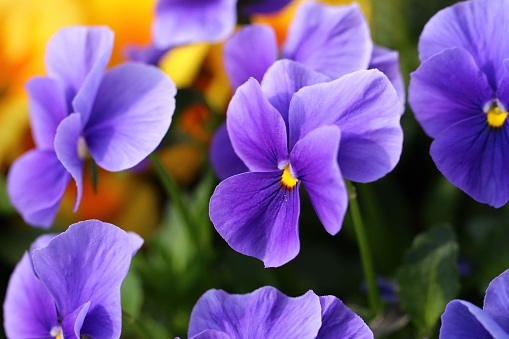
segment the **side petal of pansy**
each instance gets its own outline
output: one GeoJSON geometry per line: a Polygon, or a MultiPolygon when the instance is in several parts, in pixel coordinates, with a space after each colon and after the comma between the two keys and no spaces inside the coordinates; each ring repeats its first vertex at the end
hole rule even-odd
{"type": "Polygon", "coordinates": [[[509,334],[509,270],[507,270],[493,280],[492,280],[487,289],[484,301],[483,310],[489,315],[509,334]]]}
{"type": "Polygon", "coordinates": [[[217,231],[233,249],[240,253],[257,258],[263,261],[266,267],[278,267],[295,258],[300,249],[298,230],[298,221],[300,210],[300,203],[298,191],[299,183],[292,189],[285,188],[281,182],[282,170],[272,172],[251,172],[239,174],[226,179],[217,186],[210,200],[209,216],[217,231]]]}
{"type": "Polygon", "coordinates": [[[271,27],[264,25],[249,25],[243,27],[232,37],[225,43],[223,57],[225,70],[233,89],[236,89],[252,77],[260,82],[268,68],[277,60],[278,54],[278,47],[274,31],[271,27]]]}
{"type": "Polygon", "coordinates": [[[89,301],[79,307],[69,315],[62,319],[62,337],[67,338],[82,338],[81,332],[85,318],[89,310],[91,302],[89,301]]]}
{"type": "Polygon", "coordinates": [[[401,103],[401,114],[405,113],[404,112],[405,100],[405,86],[402,75],[400,69],[399,55],[397,51],[390,50],[384,47],[374,45],[373,51],[368,69],[377,69],[385,74],[391,82],[394,87],[395,88],[401,103]]]}
{"type": "Polygon", "coordinates": [[[351,72],[361,69],[366,69],[371,58],[373,46],[370,36],[369,26],[359,6],[355,4],[344,6],[331,6],[313,2],[305,2],[299,8],[291,24],[282,52],[282,56],[304,64],[314,70],[328,76],[333,80],[351,72]]]}
{"type": "Polygon", "coordinates": [[[249,294],[241,295],[232,295],[220,290],[209,290],[199,299],[192,311],[188,332],[189,338],[206,330],[214,330],[222,332],[236,338],[265,338],[269,339],[284,338],[294,338],[311,339],[317,336],[321,323],[321,311],[319,298],[311,290],[300,297],[290,298],[271,286],[265,286],[249,294]]]}
{"type": "Polygon", "coordinates": [[[72,177],[59,160],[53,151],[32,150],[26,153],[16,160],[11,167],[7,179],[7,191],[10,200],[13,205],[27,223],[34,226],[48,228],[50,227],[54,219],[67,186],[72,177]]]}
{"type": "Polygon", "coordinates": [[[231,143],[226,126],[224,122],[216,131],[210,143],[210,152],[209,156],[211,164],[216,174],[221,181],[231,176],[249,171],[249,170],[242,160],[236,154],[231,143]]]}
{"type": "Polygon", "coordinates": [[[325,125],[334,125],[339,127],[341,131],[341,141],[338,156],[338,161],[342,174],[345,178],[353,181],[365,183],[379,179],[392,170],[398,162],[402,151],[403,133],[400,123],[400,101],[394,88],[385,75],[377,70],[362,70],[344,76],[331,82],[305,87],[295,94],[291,101],[289,114],[290,132],[290,147],[312,130],[325,125]]]}
{"type": "Polygon", "coordinates": [[[111,69],[105,75],[98,91],[96,100],[88,122],[84,129],[84,137],[90,154],[100,167],[110,171],[120,171],[133,167],[150,154],[159,144],[167,132],[170,125],[175,107],[175,101],[176,87],[169,77],[155,67],[136,63],[127,63],[111,69]]]}

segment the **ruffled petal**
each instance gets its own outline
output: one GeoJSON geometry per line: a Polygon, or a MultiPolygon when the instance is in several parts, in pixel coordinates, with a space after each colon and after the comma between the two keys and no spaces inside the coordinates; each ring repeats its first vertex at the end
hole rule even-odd
{"type": "Polygon", "coordinates": [[[437,167],[450,182],[461,189],[479,202],[488,204],[494,207],[502,207],[509,199],[509,176],[507,172],[509,165],[509,139],[507,123],[499,129],[489,127],[484,114],[461,121],[446,129],[438,135],[431,145],[430,153],[437,167]]]}
{"type": "Polygon", "coordinates": [[[32,268],[32,264],[28,253],[25,253],[20,261],[16,266],[10,278],[3,306],[4,322],[4,327],[6,335],[10,338],[43,338],[52,339],[50,333],[52,328],[59,325],[56,312],[55,305],[51,296],[46,290],[34,273],[32,268]]]}
{"type": "Polygon", "coordinates": [[[210,145],[210,162],[216,174],[221,181],[231,176],[249,171],[249,170],[240,158],[236,154],[231,143],[225,123],[218,128],[215,133],[210,145]]]}
{"type": "Polygon", "coordinates": [[[239,174],[225,180],[218,185],[210,201],[209,215],[212,222],[218,232],[234,250],[243,254],[257,258],[263,261],[266,267],[278,267],[290,261],[298,254],[300,247],[298,233],[298,219],[300,210],[298,190],[298,185],[290,190],[284,187],[281,183],[282,170],[274,172],[251,172],[239,174]]]}
{"type": "Polygon", "coordinates": [[[325,74],[332,79],[336,79],[346,74],[368,67],[372,52],[373,46],[370,36],[369,26],[359,6],[355,4],[344,6],[331,6],[313,2],[305,2],[300,7],[292,21],[282,53],[283,57],[297,61],[318,72],[325,74]]]}
{"type": "Polygon", "coordinates": [[[290,125],[290,145],[294,145],[296,141],[303,137],[315,128],[326,125],[337,125],[341,131],[341,140],[338,157],[339,166],[344,177],[350,180],[358,182],[369,182],[379,179],[392,170],[399,160],[402,148],[403,134],[400,124],[400,104],[396,91],[385,75],[377,70],[362,70],[345,76],[332,82],[306,87],[295,94],[291,101],[289,117],[290,125]]]}
{"type": "Polygon", "coordinates": [[[295,177],[301,181],[308,192],[310,199],[317,214],[320,220],[326,229],[330,234],[334,235],[340,230],[346,211],[348,203],[348,196],[344,181],[341,175],[337,160],[338,149],[340,141],[340,130],[335,126],[324,126],[312,131],[296,143],[290,155],[290,161],[295,177]]]}
{"type": "Polygon", "coordinates": [[[400,69],[399,55],[397,51],[393,51],[383,47],[374,45],[373,51],[370,63],[367,69],[377,69],[385,74],[391,82],[394,87],[395,88],[401,103],[401,114],[405,113],[404,112],[405,104],[405,86],[402,75],[400,69]]]}
{"type": "Polygon", "coordinates": [[[169,128],[175,107],[175,101],[176,87],[169,77],[153,66],[134,63],[127,63],[112,69],[105,75],[97,94],[97,99],[90,117],[90,121],[85,128],[85,138],[90,153],[99,166],[110,171],[121,171],[135,166],[150,154],[159,145],[169,128]]]}
{"type": "Polygon", "coordinates": [[[263,25],[248,25],[239,30],[236,34],[225,43],[224,48],[224,64],[225,70],[232,86],[235,89],[244,83],[252,77],[260,82],[268,68],[277,60],[278,48],[274,31],[271,27],[263,25]]]}
{"type": "Polygon", "coordinates": [[[33,150],[26,153],[15,161],[10,170],[7,179],[7,191],[11,202],[18,212],[22,215],[25,222],[33,226],[46,228],[50,227],[55,217],[66,188],[70,180],[71,176],[64,167],[53,151],[47,151],[33,150]]]}
{"type": "Polygon", "coordinates": [[[90,306],[82,326],[81,332],[95,338],[108,338],[119,337],[122,323],[120,298],[120,286],[128,271],[132,254],[132,245],[129,237],[124,231],[113,225],[94,220],[90,220],[71,225],[67,231],[53,238],[47,246],[33,251],[33,259],[34,269],[38,277],[54,299],[60,316],[64,318],[71,314],[85,303],[90,301],[90,306]]]}
{"type": "Polygon", "coordinates": [[[276,169],[283,163],[287,162],[288,157],[287,138],[285,123],[278,111],[268,102],[261,89],[259,84],[256,80],[251,78],[245,84],[238,88],[229,105],[227,113],[227,130],[235,152],[242,160],[250,170],[257,171],[272,171],[276,169]]]}
{"type": "Polygon", "coordinates": [[[488,314],[478,307],[466,301],[460,300],[452,300],[447,306],[444,313],[441,318],[442,324],[440,331],[440,339],[484,338],[489,339],[493,338],[500,339],[507,339],[509,336],[488,314]]]}
{"type": "Polygon", "coordinates": [[[487,289],[483,309],[489,315],[509,334],[509,271],[505,271],[490,283],[487,289]]]}
{"type": "Polygon", "coordinates": [[[236,4],[237,0],[214,0],[210,1],[194,0],[159,0],[156,9],[156,18],[152,28],[155,46],[159,48],[165,48],[192,43],[201,42],[218,42],[228,37],[229,34],[233,32],[236,21],[236,4]]]}
{"type": "Polygon", "coordinates": [[[56,80],[49,78],[42,77],[40,78],[32,78],[26,85],[29,98],[30,118],[31,128],[35,143],[39,149],[49,150],[53,150],[56,131],[59,124],[68,115],[64,89],[61,86],[56,80]]]}
{"type": "Polygon", "coordinates": [[[197,302],[192,312],[190,321],[188,335],[192,336],[205,330],[210,329],[224,332],[235,338],[293,338],[312,339],[316,337],[321,324],[321,315],[319,298],[311,290],[300,297],[292,298],[288,297],[273,287],[265,286],[249,294],[239,295],[233,294],[231,295],[221,290],[208,290],[197,302]]]}
{"type": "Polygon", "coordinates": [[[425,62],[412,74],[409,89],[409,102],[414,112],[416,118],[429,136],[435,138],[446,128],[464,119],[481,114],[485,106],[490,104],[494,98],[494,94],[487,81],[486,77],[466,50],[459,48],[446,50],[434,56],[425,62]]]}

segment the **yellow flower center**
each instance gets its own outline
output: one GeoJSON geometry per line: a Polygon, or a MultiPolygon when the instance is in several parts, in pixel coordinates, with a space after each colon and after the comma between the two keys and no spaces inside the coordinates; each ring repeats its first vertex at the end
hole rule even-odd
{"type": "Polygon", "coordinates": [[[83,160],[88,158],[89,156],[88,147],[86,142],[83,136],[80,136],[78,140],[77,150],[79,158],[83,160]]]}
{"type": "Polygon", "coordinates": [[[508,113],[504,111],[499,107],[497,105],[493,105],[489,110],[487,113],[487,119],[488,125],[494,128],[498,128],[502,127],[508,115],[508,113]]]}
{"type": "Polygon", "coordinates": [[[287,164],[284,169],[281,179],[281,181],[282,185],[289,189],[293,189],[296,185],[299,180],[293,177],[290,171],[290,164],[287,164]]]}
{"type": "Polygon", "coordinates": [[[52,328],[50,332],[50,335],[56,339],[64,339],[63,331],[61,327],[60,326],[56,326],[52,328]]]}

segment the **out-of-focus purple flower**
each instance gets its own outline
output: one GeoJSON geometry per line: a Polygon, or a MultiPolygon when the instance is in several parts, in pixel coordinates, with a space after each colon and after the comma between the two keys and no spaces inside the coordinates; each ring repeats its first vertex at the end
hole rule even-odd
{"type": "Polygon", "coordinates": [[[444,313],[441,318],[442,322],[440,333],[440,338],[446,339],[479,338],[488,338],[505,339],[509,338],[509,270],[503,273],[492,281],[488,287],[485,296],[483,309],[480,308],[467,301],[461,300],[453,300],[448,304],[444,313]]]}
{"type": "Polygon", "coordinates": [[[509,174],[506,170],[509,166],[509,128],[506,122],[509,106],[509,77],[507,71],[509,52],[509,42],[503,33],[509,29],[509,1],[473,0],[456,4],[437,13],[425,26],[419,42],[419,53],[422,64],[412,75],[409,92],[409,101],[418,120],[426,133],[433,138],[430,153],[437,167],[448,180],[478,201],[496,207],[504,206],[509,199],[509,174]]]}
{"type": "Polygon", "coordinates": [[[220,290],[209,290],[199,299],[192,312],[188,332],[188,337],[193,339],[264,338],[279,338],[326,339],[330,338],[345,339],[364,339],[373,338],[373,333],[360,317],[347,307],[337,298],[333,296],[318,297],[312,290],[300,297],[288,297],[273,287],[265,286],[249,294],[241,295],[232,295],[220,290]]]}
{"type": "Polygon", "coordinates": [[[73,177],[77,187],[76,211],[82,195],[83,162],[89,155],[101,167],[110,171],[120,171],[133,167],[145,158],[157,147],[169,128],[175,106],[176,85],[163,73],[154,67],[135,63],[128,63],[113,68],[105,73],[113,46],[113,33],[106,27],[72,27],[60,30],[48,43],[46,58],[48,77],[33,78],[26,86],[29,95],[31,128],[37,148],[26,153],[13,164],[8,176],[8,193],[12,203],[27,223],[36,226],[49,227],[53,221],[68,183],[73,177]]]}
{"type": "Polygon", "coordinates": [[[218,185],[210,201],[210,217],[216,229],[232,248],[241,253],[258,258],[268,267],[281,266],[295,257],[299,251],[298,222],[300,207],[298,191],[301,181],[307,190],[317,215],[328,232],[333,235],[340,230],[348,201],[343,177],[359,182],[373,181],[388,173],[398,162],[402,145],[402,131],[400,125],[399,102],[396,92],[386,77],[377,70],[359,71],[328,83],[322,82],[324,76],[290,60],[282,60],[277,62],[268,70],[260,86],[253,78],[238,88],[228,108],[227,117],[227,127],[232,147],[232,155],[239,158],[250,171],[229,177],[218,185]]]}
{"type": "Polygon", "coordinates": [[[67,231],[54,237],[43,236],[34,243],[30,252],[25,253],[22,259],[17,265],[10,279],[3,307],[4,323],[5,332],[9,338],[81,338],[85,337],[96,338],[120,338],[122,319],[120,297],[120,286],[128,271],[132,257],[142,244],[141,238],[136,235],[130,235],[114,225],[93,220],[72,224],[67,231]]]}

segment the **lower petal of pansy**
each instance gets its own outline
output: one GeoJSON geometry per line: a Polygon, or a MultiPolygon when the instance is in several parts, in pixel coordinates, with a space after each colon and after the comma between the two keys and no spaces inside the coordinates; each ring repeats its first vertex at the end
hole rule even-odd
{"type": "Polygon", "coordinates": [[[509,324],[507,320],[509,317],[509,270],[507,270],[491,282],[487,289],[483,309],[488,314],[509,334],[509,324]]]}
{"type": "Polygon", "coordinates": [[[437,167],[450,182],[464,191],[477,201],[496,207],[502,207],[509,199],[509,176],[507,172],[509,165],[509,139],[507,125],[497,128],[490,127],[486,121],[486,116],[482,114],[458,123],[444,130],[432,143],[430,153],[437,167]]]}
{"type": "Polygon", "coordinates": [[[221,181],[231,176],[250,171],[247,167],[237,155],[234,150],[230,140],[226,126],[226,124],[222,124],[216,131],[210,145],[210,162],[216,174],[221,181]]]}
{"type": "Polygon", "coordinates": [[[299,184],[292,189],[288,189],[281,184],[282,171],[273,172],[253,172],[243,173],[229,178],[219,184],[210,200],[210,218],[216,229],[233,249],[243,254],[255,257],[263,261],[266,267],[278,267],[290,261],[298,254],[300,247],[298,233],[298,219],[300,210],[298,190],[299,184]]]}
{"type": "Polygon", "coordinates": [[[50,227],[55,217],[66,188],[70,180],[71,176],[59,160],[53,151],[47,151],[33,150],[26,153],[18,159],[15,162],[11,167],[7,180],[7,190],[10,200],[13,205],[23,217],[26,222],[34,226],[50,227]]]}

